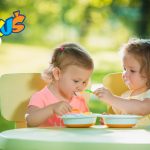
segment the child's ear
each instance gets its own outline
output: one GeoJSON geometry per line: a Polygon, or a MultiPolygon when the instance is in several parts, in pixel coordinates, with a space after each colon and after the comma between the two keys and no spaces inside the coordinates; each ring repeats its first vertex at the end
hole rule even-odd
{"type": "Polygon", "coordinates": [[[60,79],[60,75],[61,71],[58,67],[56,67],[52,69],[52,73],[55,80],[59,80],[60,79]]]}

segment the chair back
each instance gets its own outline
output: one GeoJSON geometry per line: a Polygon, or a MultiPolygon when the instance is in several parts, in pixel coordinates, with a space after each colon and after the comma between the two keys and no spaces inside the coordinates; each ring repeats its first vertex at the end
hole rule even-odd
{"type": "MultiPolygon", "coordinates": [[[[128,88],[125,84],[122,78],[122,73],[111,73],[107,75],[103,78],[103,85],[107,88],[114,94],[118,96],[119,96],[124,92],[128,90],[128,88]]],[[[115,113],[110,105],[108,108],[108,113],[113,114],[115,113]]]]}
{"type": "Polygon", "coordinates": [[[122,78],[122,73],[111,73],[107,75],[103,78],[103,85],[107,88],[114,94],[119,96],[124,92],[128,90],[128,88],[125,84],[122,78]]]}
{"type": "Polygon", "coordinates": [[[9,121],[14,121],[16,124],[16,128],[26,127],[25,118],[25,111],[26,113],[28,103],[30,98],[33,93],[41,89],[45,86],[45,82],[41,79],[41,77],[40,73],[15,73],[13,74],[5,74],[0,77],[0,108],[1,114],[3,118],[9,121]]]}

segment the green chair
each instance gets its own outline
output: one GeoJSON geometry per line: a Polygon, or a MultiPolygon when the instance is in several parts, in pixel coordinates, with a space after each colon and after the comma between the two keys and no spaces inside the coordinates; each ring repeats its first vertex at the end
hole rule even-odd
{"type": "Polygon", "coordinates": [[[41,77],[40,73],[15,73],[13,74],[5,74],[0,77],[0,109],[2,117],[7,120],[15,122],[15,127],[18,128],[26,127],[25,117],[25,114],[29,100],[32,94],[37,91],[41,89],[45,86],[45,82],[41,79],[41,77]]]}

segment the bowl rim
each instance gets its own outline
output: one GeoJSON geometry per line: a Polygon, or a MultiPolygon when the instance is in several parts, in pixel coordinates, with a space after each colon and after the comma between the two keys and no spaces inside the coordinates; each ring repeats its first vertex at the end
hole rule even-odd
{"type": "Polygon", "coordinates": [[[119,114],[121,115],[117,114],[116,115],[114,114],[115,115],[111,114],[108,115],[106,114],[102,115],[101,116],[101,117],[106,118],[119,119],[138,119],[143,117],[144,116],[136,115],[125,115],[119,114]]]}
{"type": "Polygon", "coordinates": [[[88,115],[82,114],[66,114],[60,117],[63,119],[79,119],[92,118],[96,118],[97,116],[93,114],[88,115]]]}

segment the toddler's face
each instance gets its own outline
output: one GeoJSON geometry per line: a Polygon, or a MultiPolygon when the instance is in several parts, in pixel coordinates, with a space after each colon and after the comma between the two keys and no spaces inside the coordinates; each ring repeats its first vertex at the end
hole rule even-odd
{"type": "Polygon", "coordinates": [[[61,72],[60,78],[58,82],[59,91],[62,95],[63,96],[68,99],[71,99],[75,94],[77,92],[83,91],[86,87],[88,83],[90,77],[92,73],[93,69],[87,70],[89,69],[85,69],[74,65],[71,65],[66,68],[64,72],[61,72]]]}
{"type": "Polygon", "coordinates": [[[135,90],[136,90],[140,92],[141,90],[141,92],[147,89],[147,88],[146,84],[147,80],[143,75],[141,75],[140,71],[141,67],[140,63],[135,59],[134,55],[127,53],[126,53],[123,58],[123,69],[124,67],[123,77],[125,84],[130,88],[128,89],[135,90]]]}

